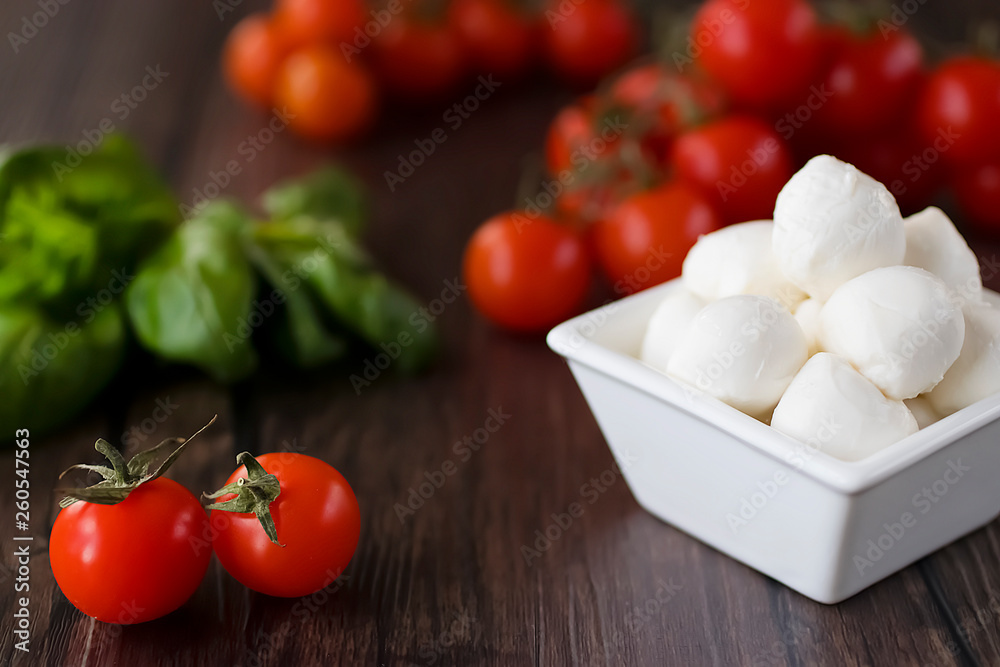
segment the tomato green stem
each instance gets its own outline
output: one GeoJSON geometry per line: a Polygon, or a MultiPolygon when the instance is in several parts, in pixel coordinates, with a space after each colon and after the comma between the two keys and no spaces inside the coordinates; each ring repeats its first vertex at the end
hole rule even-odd
{"type": "Polygon", "coordinates": [[[205,498],[213,499],[229,494],[235,494],[235,497],[220,503],[207,504],[208,509],[241,513],[254,513],[271,542],[280,547],[286,546],[278,542],[276,527],[269,506],[280,494],[280,485],[278,479],[272,474],[268,473],[249,452],[242,452],[237,457],[237,463],[244,466],[247,471],[247,478],[242,477],[211,494],[203,494],[205,498]]]}
{"type": "Polygon", "coordinates": [[[122,501],[141,484],[154,480],[163,475],[177,459],[187,444],[215,421],[217,415],[189,438],[178,437],[166,439],[150,449],[138,453],[126,463],[121,453],[104,439],[98,439],[95,444],[95,449],[106,457],[111,464],[110,468],[106,466],[82,464],[72,466],[59,475],[60,479],[73,470],[83,470],[101,475],[104,479],[99,483],[86,487],[62,489],[64,496],[59,503],[61,507],[66,507],[78,501],[83,501],[98,504],[113,505],[122,501]],[[153,461],[169,447],[176,447],[152,474],[147,472],[153,461]]]}

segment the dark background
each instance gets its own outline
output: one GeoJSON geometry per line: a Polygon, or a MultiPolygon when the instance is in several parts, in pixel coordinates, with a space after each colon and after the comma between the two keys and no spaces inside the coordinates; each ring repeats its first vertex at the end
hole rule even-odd
{"type": "MultiPolygon", "coordinates": [[[[236,388],[220,387],[194,374],[136,361],[88,414],[54,437],[32,440],[32,641],[28,656],[13,650],[11,556],[13,484],[0,481],[0,663],[41,665],[438,665],[1000,665],[1000,530],[993,524],[835,607],[816,604],[641,511],[620,478],[529,567],[520,549],[579,497],[581,487],[613,464],[599,431],[563,362],[539,338],[505,336],[474,315],[464,295],[439,317],[446,351],[433,372],[419,379],[380,378],[357,396],[348,379],[364,359],[303,378],[272,368],[236,388]],[[362,506],[362,537],[354,560],[339,584],[301,606],[249,592],[214,563],[197,594],[179,612],[136,628],[104,625],[78,613],[57,590],[49,569],[45,540],[58,508],[51,490],[59,471],[76,462],[94,461],[93,442],[100,435],[118,444],[133,426],[153,431],[126,449],[193,432],[216,412],[221,418],[186,454],[171,475],[195,491],[218,488],[233,468],[236,451],[296,450],[328,460],[350,480],[362,506]],[[453,456],[452,444],[483,426],[491,407],[512,416],[404,525],[392,507],[453,456]],[[152,418],[158,401],[176,406],[159,424],[152,418]]],[[[269,120],[239,104],[223,87],[217,62],[222,40],[238,19],[263,3],[241,2],[220,21],[210,0],[71,0],[15,55],[5,36],[39,8],[35,0],[4,0],[0,13],[0,142],[78,142],[107,118],[136,137],[185,203],[233,158],[244,166],[223,193],[251,200],[278,178],[306,171],[331,157],[282,133],[248,164],[238,147],[269,120]],[[170,73],[123,122],[111,103],[141,81],[148,65],[170,73]]],[[[542,77],[519,86],[504,85],[392,194],[381,174],[397,167],[398,156],[441,125],[447,100],[420,114],[389,110],[370,142],[337,155],[370,185],[374,212],[367,241],[386,269],[428,302],[458,276],[462,246],[476,224],[511,205],[526,156],[539,153],[548,119],[572,94],[542,77]]],[[[928,0],[907,23],[938,52],[963,40],[968,24],[1000,17],[995,0],[928,0]]],[[[13,457],[8,449],[0,455],[0,475],[13,479],[13,457]]],[[[997,261],[996,245],[973,242],[983,260],[997,261]]]]}

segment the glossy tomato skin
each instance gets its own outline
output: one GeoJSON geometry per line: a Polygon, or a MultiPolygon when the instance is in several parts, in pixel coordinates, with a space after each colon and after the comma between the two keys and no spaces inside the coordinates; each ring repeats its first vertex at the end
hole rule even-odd
{"type": "Polygon", "coordinates": [[[465,74],[465,55],[458,37],[444,21],[430,22],[417,20],[404,15],[398,15],[375,37],[373,46],[374,66],[382,82],[393,95],[415,103],[436,101],[451,91],[465,74]]]}
{"type": "Polygon", "coordinates": [[[456,0],[449,5],[448,22],[469,55],[477,72],[484,74],[493,74],[503,82],[521,77],[529,67],[536,53],[539,36],[535,19],[520,11],[507,0],[456,0]]]}
{"type": "Polygon", "coordinates": [[[275,4],[274,18],[277,27],[290,44],[297,47],[324,43],[339,48],[341,43],[353,44],[357,34],[357,29],[361,29],[369,17],[364,0],[278,0],[275,4]]]}
{"type": "Polygon", "coordinates": [[[682,182],[669,182],[656,188],[635,194],[625,199],[602,221],[594,226],[593,241],[603,270],[617,294],[630,294],[678,277],[685,257],[700,235],[709,233],[721,227],[721,219],[709,202],[694,187],[682,182]]]}
{"type": "Polygon", "coordinates": [[[952,184],[956,200],[963,215],[972,225],[982,232],[994,236],[1000,236],[1000,161],[992,162],[958,171],[955,175],[952,184]]]}
{"type": "Polygon", "coordinates": [[[80,501],[60,511],[52,528],[49,549],[52,571],[58,585],[70,602],[85,614],[107,623],[128,624],[150,621],[174,611],[189,599],[204,577],[213,550],[205,538],[210,537],[208,517],[197,499],[185,488],[173,480],[162,477],[138,486],[124,501],[114,505],[100,505],[80,501]]]}
{"type": "Polygon", "coordinates": [[[241,20],[227,37],[223,55],[223,69],[227,82],[231,88],[246,100],[263,108],[270,108],[274,103],[273,92],[278,70],[288,50],[287,45],[271,20],[263,14],[253,14],[241,20]]]}
{"type": "Polygon", "coordinates": [[[576,232],[544,216],[530,218],[525,213],[498,214],[479,227],[466,246],[463,264],[463,274],[472,302],[480,312],[496,324],[511,330],[525,332],[543,331],[574,314],[585,296],[590,285],[591,264],[584,241],[576,232]]]}
{"type": "Polygon", "coordinates": [[[793,159],[790,149],[772,127],[757,118],[741,115],[734,115],[704,125],[679,136],[673,144],[672,162],[679,176],[699,189],[720,213],[724,224],[772,218],[776,197],[793,173],[793,159]]]}
{"type": "Polygon", "coordinates": [[[790,104],[815,76],[821,53],[817,15],[806,0],[769,0],[765,2],[749,2],[745,0],[709,0],[701,6],[692,23],[689,41],[689,53],[697,64],[726,90],[733,102],[743,107],[761,110],[776,110],[790,104]]]}
{"type": "Polygon", "coordinates": [[[835,139],[853,140],[858,134],[870,135],[888,128],[911,113],[923,76],[923,51],[918,41],[906,31],[899,30],[882,35],[878,30],[866,35],[856,35],[843,28],[831,28],[833,54],[832,62],[819,87],[825,98],[815,111],[813,120],[818,130],[832,133],[835,139]]]}
{"type": "Polygon", "coordinates": [[[639,44],[639,35],[635,18],[625,3],[620,0],[589,0],[579,3],[567,3],[560,0],[549,0],[543,13],[543,49],[550,68],[568,83],[575,86],[588,87],[626,62],[635,55],[639,44]]]}
{"type": "MultiPolygon", "coordinates": [[[[276,476],[280,485],[280,494],[270,507],[278,538],[283,547],[273,544],[268,538],[255,515],[212,510],[211,519],[215,537],[215,552],[225,570],[248,588],[274,597],[298,597],[311,594],[333,583],[350,563],[360,536],[360,508],[350,485],[338,471],[320,459],[293,452],[278,452],[255,457],[266,471],[276,476]]],[[[247,476],[242,465],[226,480],[227,485],[247,476]]],[[[233,496],[224,496],[215,502],[224,502],[233,496]]]]}
{"type": "Polygon", "coordinates": [[[300,136],[319,142],[336,142],[352,139],[363,133],[372,123],[377,103],[377,90],[373,77],[361,63],[348,63],[338,51],[328,46],[317,45],[298,50],[287,57],[278,72],[275,95],[276,103],[288,111],[290,127],[300,136]]]}
{"type": "Polygon", "coordinates": [[[969,167],[995,159],[1000,152],[1000,125],[996,122],[1000,114],[1000,63],[975,56],[961,56],[945,62],[932,72],[922,94],[919,106],[919,119],[924,141],[938,150],[946,163],[960,167],[969,167]]]}

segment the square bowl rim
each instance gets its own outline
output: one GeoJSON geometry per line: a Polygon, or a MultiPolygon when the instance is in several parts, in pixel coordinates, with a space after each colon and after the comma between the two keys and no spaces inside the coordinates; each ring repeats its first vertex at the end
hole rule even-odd
{"type": "MultiPolygon", "coordinates": [[[[545,338],[550,349],[570,361],[574,361],[620,383],[638,390],[739,440],[742,445],[767,456],[841,493],[858,494],[908,469],[969,434],[1000,418],[1000,393],[985,398],[916,432],[869,456],[857,461],[844,461],[819,450],[803,456],[802,451],[805,445],[711,396],[678,381],[632,356],[599,343],[580,331],[580,324],[604,320],[605,324],[625,309],[634,309],[644,302],[662,299],[665,293],[680,288],[681,279],[677,278],[580,314],[554,327],[545,338]]],[[[1000,296],[991,291],[995,302],[1000,296]]]]}

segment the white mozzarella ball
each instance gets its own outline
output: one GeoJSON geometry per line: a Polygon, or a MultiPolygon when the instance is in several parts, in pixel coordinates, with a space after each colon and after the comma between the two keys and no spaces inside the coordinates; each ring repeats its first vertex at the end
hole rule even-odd
{"type": "Polygon", "coordinates": [[[790,309],[807,296],[786,278],[779,268],[772,252],[772,237],[773,223],[769,221],[753,221],[729,226],[701,237],[689,252],[683,264],[682,280],[687,289],[709,302],[734,295],[753,294],[774,298],[790,309]]]}
{"type": "Polygon", "coordinates": [[[791,314],[775,299],[752,295],[741,295],[724,298],[708,305],[697,314],[679,343],[668,365],[669,374],[754,417],[765,417],[776,404],[789,383],[808,356],[808,347],[803,333],[791,314]]]}
{"type": "Polygon", "coordinates": [[[822,155],[813,158],[789,180],[777,197],[774,219],[773,249],[780,268],[791,281],[812,296],[825,301],[844,282],[876,268],[901,264],[905,253],[905,234],[897,203],[885,187],[853,166],[828,155],[822,155]]]}
{"type": "Polygon", "coordinates": [[[917,422],[903,402],[886,398],[876,386],[855,370],[847,360],[829,353],[821,353],[812,357],[797,374],[775,409],[771,421],[772,427],[809,447],[846,461],[859,461],[919,430],[917,422]]]}
{"type": "Polygon", "coordinates": [[[940,383],[927,397],[940,415],[948,415],[1000,391],[1000,310],[989,305],[970,303],[964,307],[966,330],[965,340],[959,357],[940,383]]]}
{"type": "Polygon", "coordinates": [[[919,428],[923,429],[941,419],[941,415],[938,414],[929,400],[926,396],[919,396],[904,401],[904,403],[911,412],[916,420],[919,428]]]}
{"type": "Polygon", "coordinates": [[[822,351],[820,341],[821,319],[820,315],[824,305],[821,301],[810,297],[798,304],[794,311],[794,317],[802,329],[808,343],[810,356],[822,351]]]}
{"type": "Polygon", "coordinates": [[[650,319],[643,339],[640,356],[642,361],[665,373],[670,359],[680,339],[687,330],[694,317],[705,305],[705,301],[684,289],[680,289],[672,292],[660,303],[650,319]]]}
{"type": "Polygon", "coordinates": [[[895,266],[871,271],[849,281],[836,290],[821,311],[821,344],[824,350],[843,356],[890,398],[902,400],[930,391],[940,382],[961,351],[965,332],[965,323],[960,306],[954,303],[945,284],[927,271],[915,267],[895,266]]]}
{"type": "Polygon", "coordinates": [[[937,207],[930,207],[903,220],[906,237],[906,252],[903,264],[925,269],[941,279],[961,302],[982,300],[983,288],[978,259],[948,216],[937,207]]]}

